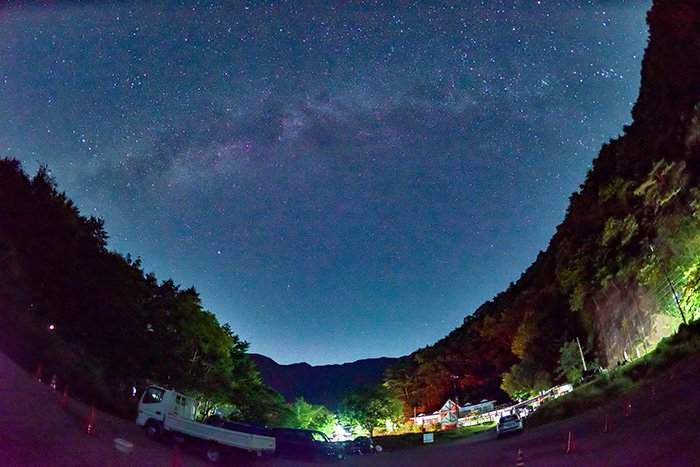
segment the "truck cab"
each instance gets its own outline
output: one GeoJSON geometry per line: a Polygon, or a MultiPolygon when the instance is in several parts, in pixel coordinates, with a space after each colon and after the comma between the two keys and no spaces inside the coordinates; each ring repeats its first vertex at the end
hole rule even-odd
{"type": "Polygon", "coordinates": [[[148,435],[154,437],[161,434],[164,420],[168,416],[174,416],[188,420],[195,421],[196,402],[194,399],[174,391],[157,386],[150,386],[143,394],[139,403],[138,412],[136,423],[140,426],[145,426],[148,435]]]}

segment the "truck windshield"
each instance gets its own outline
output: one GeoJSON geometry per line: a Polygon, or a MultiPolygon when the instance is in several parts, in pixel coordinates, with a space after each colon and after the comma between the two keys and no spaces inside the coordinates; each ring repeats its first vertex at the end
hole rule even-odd
{"type": "Polygon", "coordinates": [[[142,399],[142,403],[147,404],[155,403],[159,403],[163,401],[164,390],[157,388],[152,387],[147,390],[142,399]]]}

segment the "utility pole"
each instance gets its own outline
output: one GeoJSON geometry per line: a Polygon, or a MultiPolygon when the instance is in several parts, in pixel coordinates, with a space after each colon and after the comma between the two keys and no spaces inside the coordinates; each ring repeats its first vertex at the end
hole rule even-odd
{"type": "Polygon", "coordinates": [[[587,371],[587,367],[582,350],[579,339],[580,338],[576,337],[576,341],[578,345],[579,353],[580,351],[580,356],[582,361],[584,372],[587,371]]]}
{"type": "MultiPolygon", "coordinates": [[[[682,308],[675,289],[672,283],[662,262],[658,261],[659,266],[672,292],[673,297],[677,307],[681,315],[683,323],[687,325],[686,317],[682,308]]],[[[650,244],[649,246],[653,254],[655,254],[654,246],[650,244]]]]}
{"type": "Polygon", "coordinates": [[[452,374],[451,377],[453,381],[453,388],[455,396],[455,402],[458,407],[459,405],[459,397],[457,391],[456,385],[459,378],[459,376],[452,374]]]}

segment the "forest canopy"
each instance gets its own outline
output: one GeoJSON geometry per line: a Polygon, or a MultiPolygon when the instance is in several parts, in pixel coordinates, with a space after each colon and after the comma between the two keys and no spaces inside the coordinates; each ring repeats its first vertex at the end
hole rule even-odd
{"type": "Polygon", "coordinates": [[[45,167],[33,177],[26,176],[17,160],[0,159],[0,349],[31,371],[41,365],[43,373],[57,376],[60,385],[69,385],[71,393],[113,412],[130,417],[135,406],[134,387],[138,394],[150,383],[169,385],[214,404],[226,406],[234,417],[260,423],[284,420],[289,411],[281,396],[263,384],[257,370],[246,354],[249,345],[240,339],[227,324],[221,325],[213,313],[203,309],[199,295],[193,287],[183,288],[170,279],[159,281],[153,273],[144,273],[139,260],[107,250],[107,236],[102,219],[82,216],[71,200],[59,190],[45,167]]]}

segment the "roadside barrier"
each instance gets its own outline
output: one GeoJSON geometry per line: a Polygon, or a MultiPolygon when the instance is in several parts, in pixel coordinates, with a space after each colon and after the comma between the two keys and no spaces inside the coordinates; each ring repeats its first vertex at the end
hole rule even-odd
{"type": "Polygon", "coordinates": [[[606,412],[604,427],[603,433],[608,433],[610,430],[609,417],[607,413],[606,412]]]}
{"type": "Polygon", "coordinates": [[[525,466],[523,453],[522,449],[518,449],[518,453],[516,463],[516,467],[523,467],[525,466]]]}
{"type": "Polygon", "coordinates": [[[86,430],[87,434],[92,435],[94,434],[95,426],[95,410],[94,406],[91,406],[89,410],[86,422],[86,430]]]}
{"type": "Polygon", "coordinates": [[[576,449],[576,446],[574,438],[571,430],[569,430],[568,437],[566,453],[568,454],[570,453],[574,453],[576,449]]]}
{"type": "Polygon", "coordinates": [[[630,417],[632,412],[632,408],[631,401],[628,401],[625,407],[625,417],[630,417]]]}

